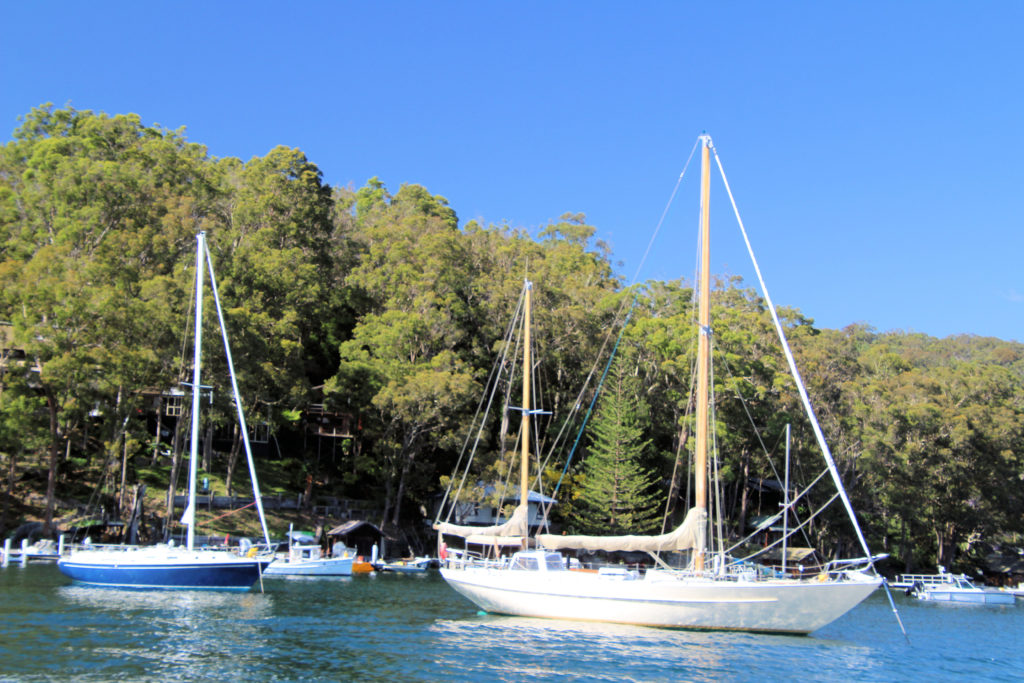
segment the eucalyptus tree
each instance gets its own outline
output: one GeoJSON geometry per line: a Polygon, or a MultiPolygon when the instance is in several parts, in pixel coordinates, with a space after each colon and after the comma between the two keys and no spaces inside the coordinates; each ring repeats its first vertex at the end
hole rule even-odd
{"type": "Polygon", "coordinates": [[[957,555],[982,539],[989,540],[1016,520],[1013,513],[1020,511],[1020,496],[1012,482],[1019,480],[1022,426],[1017,379],[1002,367],[959,361],[943,365],[913,366],[898,354],[879,346],[865,354],[864,361],[875,369],[859,389],[855,415],[862,425],[865,465],[879,513],[887,522],[885,532],[893,537],[908,567],[916,563],[950,566],[959,559],[957,555]]]}
{"type": "MultiPolygon", "coordinates": [[[[332,316],[330,290],[336,283],[332,213],[334,208],[331,188],[323,183],[321,170],[298,149],[277,147],[264,157],[255,157],[243,165],[237,159],[224,159],[217,163],[217,175],[224,188],[216,213],[217,222],[210,236],[211,253],[216,262],[226,321],[232,336],[232,346],[240,392],[253,423],[264,422],[273,427],[299,414],[310,402],[310,387],[320,379],[324,323],[332,316]]],[[[229,492],[233,486],[241,440],[236,426],[226,483],[229,492]]],[[[231,421],[231,408],[226,403],[221,406],[220,421],[231,421]]],[[[222,354],[210,354],[211,361],[221,362],[222,354]]]]}
{"type": "Polygon", "coordinates": [[[459,421],[474,389],[473,371],[460,352],[467,336],[466,277],[461,265],[465,261],[456,217],[443,197],[433,196],[420,186],[405,185],[392,197],[375,178],[356,194],[357,239],[362,251],[360,262],[348,275],[347,285],[360,289],[368,304],[348,339],[340,345],[340,369],[324,388],[336,400],[342,396],[361,399],[356,407],[364,414],[364,436],[374,442],[374,470],[368,474],[385,487],[385,521],[398,522],[408,482],[419,475],[420,469],[429,465],[421,455],[435,448],[451,447],[457,437],[459,421]]]}
{"type": "MultiPolygon", "coordinates": [[[[534,416],[530,450],[539,466],[529,473],[542,492],[549,493],[564,475],[571,476],[579,461],[573,445],[602,368],[620,330],[624,310],[616,294],[620,283],[609,264],[607,246],[592,239],[595,231],[582,214],[566,214],[540,231],[540,241],[533,240],[527,231],[500,226],[484,229],[472,223],[465,231],[473,266],[474,295],[477,302],[474,348],[493,350],[510,322],[525,280],[532,286],[533,407],[543,412],[534,416]]],[[[505,484],[518,464],[516,438],[519,421],[506,406],[490,432],[491,449],[482,460],[476,477],[494,487],[495,495],[507,499],[505,484]]],[[[572,506],[570,484],[562,487],[556,515],[569,516],[572,506]]],[[[518,376],[506,390],[512,405],[518,405],[518,376]]],[[[477,365],[481,372],[490,368],[491,352],[477,365]]]]}
{"type": "MultiPolygon", "coordinates": [[[[723,503],[735,516],[741,529],[745,525],[748,478],[756,475],[763,478],[773,476],[764,459],[755,457],[762,449],[759,434],[779,434],[787,419],[780,411],[778,377],[780,358],[772,326],[761,300],[752,291],[740,288],[738,280],[719,281],[712,293],[713,394],[715,411],[718,478],[728,486],[729,495],[723,503]]],[[[660,468],[676,494],[670,502],[670,511],[677,509],[675,501],[686,496],[687,451],[693,430],[693,389],[697,325],[692,290],[678,283],[648,283],[643,290],[632,335],[640,347],[648,394],[657,416],[655,436],[664,455],[660,468]]]]}
{"type": "Polygon", "coordinates": [[[39,384],[48,406],[50,439],[46,523],[52,523],[60,453],[72,453],[72,435],[85,429],[91,413],[108,413],[103,438],[109,460],[127,431],[140,399],[137,389],[155,384],[173,347],[169,312],[181,303],[181,287],[173,271],[196,228],[204,222],[211,191],[204,174],[205,148],[185,142],[180,133],[142,125],[137,115],[111,116],[47,105],[31,111],[4,150],[2,178],[7,199],[2,217],[2,315],[13,322],[16,341],[42,369],[39,384]]]}
{"type": "Polygon", "coordinates": [[[599,240],[594,240],[595,228],[587,223],[584,215],[567,213],[540,231],[540,252],[542,259],[524,264],[538,288],[535,303],[538,343],[551,389],[551,409],[555,415],[567,414],[573,407],[581,385],[593,368],[604,361],[598,356],[603,346],[607,352],[611,349],[604,341],[614,339],[623,322],[626,310],[617,294],[621,287],[621,279],[613,272],[607,245],[599,240]]]}
{"type": "Polygon", "coordinates": [[[0,477],[3,481],[3,502],[0,508],[0,535],[5,534],[15,521],[12,517],[12,505],[16,500],[16,484],[19,466],[26,469],[28,458],[46,450],[45,406],[32,387],[32,371],[28,366],[9,359],[0,358],[0,457],[0,477]]]}

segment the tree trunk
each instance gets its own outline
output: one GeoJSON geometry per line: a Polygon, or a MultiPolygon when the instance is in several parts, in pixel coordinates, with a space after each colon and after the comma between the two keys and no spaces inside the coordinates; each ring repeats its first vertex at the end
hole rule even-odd
{"type": "Polygon", "coordinates": [[[166,504],[166,521],[164,527],[164,541],[168,540],[174,521],[174,500],[176,493],[176,488],[182,457],[184,443],[183,428],[189,421],[187,417],[190,411],[184,410],[177,420],[172,445],[172,459],[166,504]]]}
{"type": "Polygon", "coordinates": [[[938,564],[952,571],[952,565],[955,560],[955,548],[956,528],[953,523],[947,523],[944,527],[936,530],[936,535],[938,547],[938,564]]]}
{"type": "Polygon", "coordinates": [[[406,477],[410,467],[411,462],[407,459],[403,465],[399,479],[397,491],[391,512],[392,512],[392,519],[391,523],[396,527],[398,526],[400,517],[402,500],[404,496],[406,477]]]}
{"type": "Polygon", "coordinates": [[[227,471],[225,482],[227,495],[232,496],[233,480],[242,443],[240,427],[236,424],[233,431],[233,436],[232,447],[228,462],[227,471]]]}
{"type": "Polygon", "coordinates": [[[307,510],[311,510],[313,507],[313,502],[314,476],[312,473],[308,473],[306,477],[306,485],[304,491],[304,506],[307,510]]]}
{"type": "Polygon", "coordinates": [[[128,543],[135,546],[138,542],[138,533],[141,520],[143,513],[144,497],[146,489],[146,484],[138,484],[134,489],[132,501],[132,511],[127,521],[128,537],[128,543]]]}
{"type": "Polygon", "coordinates": [[[384,504],[380,521],[380,527],[385,527],[389,512],[390,512],[393,498],[394,485],[393,478],[394,473],[393,470],[388,472],[384,479],[385,487],[385,493],[384,504]]]}
{"type": "Polygon", "coordinates": [[[9,515],[10,505],[14,497],[14,485],[16,470],[16,451],[12,449],[8,456],[7,489],[2,512],[0,515],[0,533],[5,533],[9,522],[9,515]]]}
{"type": "Polygon", "coordinates": [[[745,448],[742,455],[742,475],[740,485],[741,489],[740,496],[740,510],[738,520],[738,534],[740,538],[745,537],[746,522],[748,510],[749,489],[748,485],[750,464],[750,453],[745,448]]]}
{"type": "Polygon", "coordinates": [[[396,494],[392,511],[392,524],[397,528],[400,517],[402,500],[404,496],[406,480],[416,454],[413,444],[416,438],[415,433],[407,438],[403,447],[401,458],[401,469],[398,484],[398,489],[396,494]]]}
{"type": "Polygon", "coordinates": [[[117,513],[119,517],[123,517],[122,510],[123,510],[124,496],[127,478],[127,470],[128,448],[126,434],[122,431],[121,438],[123,446],[119,492],[117,504],[117,513]]]}
{"type": "Polygon", "coordinates": [[[212,469],[212,448],[214,432],[214,428],[212,424],[208,424],[203,434],[202,455],[202,470],[208,474],[212,469]]]}
{"type": "Polygon", "coordinates": [[[156,429],[154,437],[152,458],[150,463],[151,467],[156,467],[159,461],[160,453],[162,422],[163,409],[162,407],[163,401],[162,397],[158,397],[156,401],[156,429]]]}
{"type": "Polygon", "coordinates": [[[57,472],[60,452],[59,445],[60,438],[58,422],[57,401],[49,387],[44,388],[49,415],[50,429],[50,453],[46,500],[46,507],[43,528],[43,534],[48,535],[52,533],[52,526],[55,503],[55,495],[57,472]]]}
{"type": "MultiPolygon", "coordinates": [[[[677,510],[677,502],[683,498],[684,506],[688,508],[689,501],[688,492],[682,491],[682,483],[684,475],[681,461],[684,456],[684,448],[688,438],[688,430],[684,425],[678,437],[678,441],[675,445],[676,458],[673,467],[666,515],[669,523],[674,523],[674,517],[677,510]]],[[[677,425],[679,417],[677,413],[676,418],[677,425]]]]}

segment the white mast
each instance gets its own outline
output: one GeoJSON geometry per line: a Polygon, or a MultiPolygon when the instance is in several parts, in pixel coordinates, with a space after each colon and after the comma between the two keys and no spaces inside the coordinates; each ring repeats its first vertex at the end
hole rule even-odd
{"type": "Polygon", "coordinates": [[[787,569],[788,540],[789,488],[790,458],[791,426],[787,422],[786,429],[785,470],[784,480],[783,511],[783,528],[782,551],[782,570],[784,575],[787,569]]]}
{"type": "Polygon", "coordinates": [[[187,527],[186,548],[191,551],[194,546],[194,530],[199,432],[199,413],[201,382],[201,345],[203,289],[203,261],[205,249],[205,232],[200,232],[197,237],[196,281],[195,283],[196,299],[192,396],[191,435],[189,471],[189,497],[183,520],[187,527]]]}

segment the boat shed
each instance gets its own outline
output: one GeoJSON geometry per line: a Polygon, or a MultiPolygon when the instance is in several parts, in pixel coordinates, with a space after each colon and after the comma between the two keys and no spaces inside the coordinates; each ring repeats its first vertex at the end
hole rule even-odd
{"type": "Polygon", "coordinates": [[[381,547],[385,535],[381,529],[372,523],[361,520],[350,520],[329,530],[326,534],[333,544],[339,541],[343,542],[347,547],[355,549],[358,555],[370,556],[374,545],[381,547]]]}

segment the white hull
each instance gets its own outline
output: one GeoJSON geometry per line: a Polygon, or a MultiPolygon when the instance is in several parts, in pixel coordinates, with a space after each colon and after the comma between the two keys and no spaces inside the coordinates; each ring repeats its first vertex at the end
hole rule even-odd
{"type": "Polygon", "coordinates": [[[660,627],[798,633],[810,633],[837,619],[862,601],[881,584],[881,579],[858,574],[844,581],[793,580],[717,581],[692,577],[679,578],[667,572],[650,571],[644,579],[630,580],[584,572],[529,572],[471,567],[466,569],[442,568],[442,575],[454,589],[488,612],[520,616],[620,623],[660,627]]]}
{"type": "Polygon", "coordinates": [[[426,572],[431,561],[429,558],[419,558],[409,561],[383,562],[374,564],[374,568],[378,571],[400,573],[412,573],[414,574],[426,572]]]}
{"type": "Polygon", "coordinates": [[[942,602],[981,604],[1014,604],[1015,598],[1013,593],[997,591],[988,591],[981,589],[957,589],[926,589],[919,592],[918,597],[923,600],[942,602]]]}
{"type": "Polygon", "coordinates": [[[264,570],[264,577],[291,576],[352,576],[353,558],[347,558],[332,558],[324,559],[291,561],[277,560],[264,570]]]}

